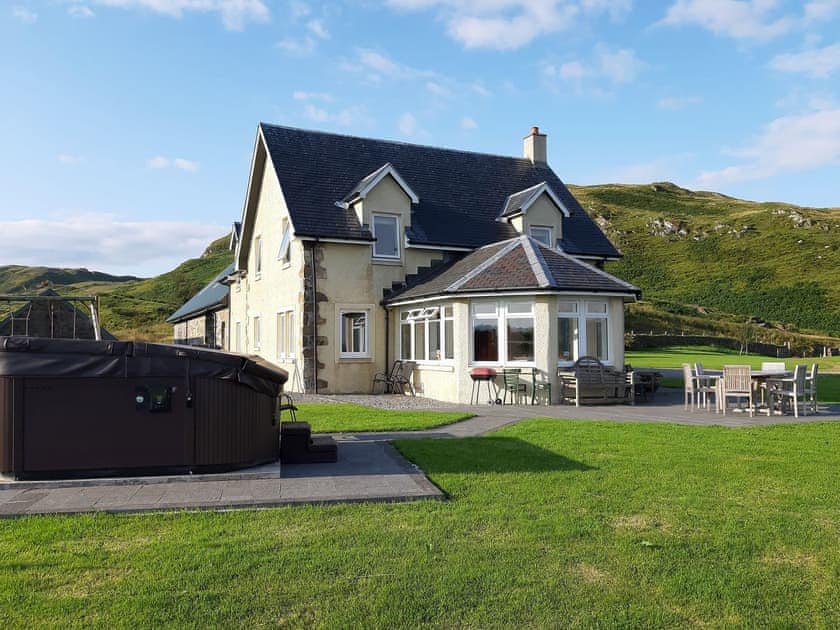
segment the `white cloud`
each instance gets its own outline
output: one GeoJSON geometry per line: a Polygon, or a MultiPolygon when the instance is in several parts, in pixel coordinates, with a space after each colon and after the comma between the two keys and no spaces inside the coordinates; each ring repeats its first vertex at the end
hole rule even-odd
{"type": "Polygon", "coordinates": [[[296,56],[304,56],[313,52],[317,46],[317,41],[312,37],[306,36],[300,39],[292,38],[284,38],[275,45],[286,53],[296,56]]]}
{"type": "Polygon", "coordinates": [[[478,128],[478,125],[474,119],[467,116],[461,117],[460,125],[462,129],[468,131],[474,130],[478,128]]]}
{"type": "Polygon", "coordinates": [[[427,91],[436,96],[446,98],[452,95],[451,91],[447,88],[439,83],[432,81],[428,81],[425,85],[427,91]]]}
{"type": "Polygon", "coordinates": [[[356,50],[356,58],[352,61],[344,60],[340,65],[341,69],[348,72],[365,73],[368,82],[376,83],[382,82],[382,77],[398,80],[434,79],[439,83],[448,80],[435,71],[416,68],[397,62],[386,54],[372,49],[360,48],[356,50]]]}
{"type": "Polygon", "coordinates": [[[777,0],[677,0],[668,10],[665,17],[658,23],[666,25],[691,25],[700,26],[717,34],[739,39],[765,41],[789,32],[796,24],[797,20],[790,16],[777,14],[777,0]]]}
{"type": "Polygon", "coordinates": [[[698,179],[700,185],[710,187],[733,182],[761,179],[784,173],[805,171],[840,162],[840,107],[836,107],[807,112],[803,114],[780,117],[770,122],[752,143],[743,148],[728,152],[728,154],[744,158],[744,162],[716,171],[703,172],[698,179]]]}
{"type": "Polygon", "coordinates": [[[656,105],[661,109],[674,110],[681,110],[693,105],[701,103],[703,99],[697,96],[671,96],[660,98],[656,105]]]}
{"type": "Polygon", "coordinates": [[[470,89],[477,94],[483,97],[488,97],[492,95],[492,92],[480,82],[476,81],[478,82],[474,82],[470,85],[470,89]]]}
{"type": "Polygon", "coordinates": [[[807,23],[831,19],[835,13],[840,12],[840,0],[814,0],[805,4],[804,11],[804,18],[807,23]]]}
{"type": "Polygon", "coordinates": [[[561,64],[556,74],[562,79],[567,80],[583,78],[587,73],[582,63],[578,61],[572,61],[561,64]]]}
{"type": "Polygon", "coordinates": [[[294,0],[289,3],[289,11],[293,21],[298,21],[307,16],[311,13],[311,9],[308,4],[297,0],[294,0]]]}
{"type": "Polygon", "coordinates": [[[80,155],[66,154],[60,154],[56,157],[60,163],[67,165],[76,165],[84,162],[84,158],[80,155]]]}
{"type": "Polygon", "coordinates": [[[306,118],[315,122],[324,122],[330,119],[327,111],[311,104],[307,104],[304,109],[304,115],[306,118]]]}
{"type": "Polygon", "coordinates": [[[613,83],[628,83],[633,82],[642,69],[644,65],[636,56],[634,51],[629,49],[622,49],[615,51],[611,51],[603,47],[598,53],[598,58],[600,69],[600,73],[613,83]]]}
{"type": "Polygon", "coordinates": [[[632,0],[410,0],[388,0],[389,6],[406,10],[421,10],[436,9],[450,36],[468,48],[491,48],[505,50],[520,48],[541,36],[570,29],[580,16],[606,14],[614,20],[621,19],[632,7],[632,0]]]}
{"type": "Polygon", "coordinates": [[[406,136],[411,137],[415,136],[419,130],[418,122],[415,116],[411,112],[406,112],[400,116],[398,123],[398,127],[401,133],[406,136]]]}
{"type": "Polygon", "coordinates": [[[331,112],[325,108],[308,103],[304,108],[303,113],[303,117],[322,126],[332,126],[345,129],[370,128],[373,124],[373,120],[370,116],[365,108],[361,106],[354,106],[343,108],[335,112],[331,112]]]}
{"type": "Polygon", "coordinates": [[[201,166],[197,162],[181,158],[171,158],[163,156],[156,156],[147,160],[146,164],[148,168],[159,170],[173,168],[193,173],[197,172],[201,166]]]}
{"type": "Polygon", "coordinates": [[[787,53],[776,55],[770,62],[770,67],[779,71],[802,74],[815,78],[827,78],[832,74],[840,69],[840,42],[822,48],[793,53],[787,53]]]}
{"type": "Polygon", "coordinates": [[[74,4],[69,6],[67,10],[68,14],[73,17],[78,18],[86,19],[95,17],[95,13],[87,6],[80,4],[74,4]]]}
{"type": "Polygon", "coordinates": [[[303,101],[310,101],[308,100],[327,102],[333,102],[334,99],[332,95],[328,93],[322,92],[294,91],[292,95],[294,100],[303,101]]]}
{"type": "Polygon", "coordinates": [[[270,11],[262,0],[91,0],[94,4],[123,9],[143,9],[172,17],[180,18],[186,12],[207,13],[218,13],[225,27],[230,30],[242,30],[248,22],[267,22],[270,18],[270,11]]]}
{"type": "Polygon", "coordinates": [[[63,267],[79,267],[123,273],[140,274],[167,270],[187,258],[196,256],[214,239],[220,236],[229,228],[204,222],[156,221],[128,221],[113,214],[101,213],[81,213],[40,219],[27,219],[0,221],[0,231],[6,241],[0,255],[2,264],[45,265],[63,267]]]}
{"type": "Polygon", "coordinates": [[[593,56],[589,61],[579,60],[571,60],[558,65],[548,63],[544,65],[542,71],[544,76],[551,81],[558,80],[573,83],[578,93],[598,94],[603,95],[605,91],[597,85],[604,82],[613,86],[633,82],[641,71],[645,68],[646,64],[638,58],[633,50],[629,49],[612,50],[600,43],[595,49],[593,56]]]}
{"type": "Polygon", "coordinates": [[[307,24],[307,29],[317,37],[321,39],[329,39],[330,35],[328,31],[321,20],[317,19],[312,19],[307,24]]]}
{"type": "Polygon", "coordinates": [[[16,5],[11,8],[11,15],[22,23],[32,24],[38,21],[38,14],[24,6],[16,5]]]}

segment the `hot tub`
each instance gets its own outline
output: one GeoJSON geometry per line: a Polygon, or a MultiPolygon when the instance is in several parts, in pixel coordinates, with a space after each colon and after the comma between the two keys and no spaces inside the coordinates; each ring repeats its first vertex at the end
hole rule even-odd
{"type": "Polygon", "coordinates": [[[225,471],[274,461],[279,458],[279,437],[275,411],[277,396],[288,377],[286,372],[258,358],[184,346],[131,342],[58,340],[23,337],[0,337],[0,474],[19,479],[225,471]]]}

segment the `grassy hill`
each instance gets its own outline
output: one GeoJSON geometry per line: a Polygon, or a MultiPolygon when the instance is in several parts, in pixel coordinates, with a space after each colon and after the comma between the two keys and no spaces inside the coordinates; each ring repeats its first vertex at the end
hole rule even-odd
{"type": "MultiPolygon", "coordinates": [[[[625,255],[622,261],[608,264],[608,270],[642,287],[644,302],[629,306],[627,330],[679,331],[735,337],[744,335],[746,317],[759,317],[769,323],[751,327],[750,338],[775,343],[791,340],[796,348],[823,340],[826,334],[840,338],[840,208],[813,209],[782,203],[758,203],[731,198],[717,193],[689,191],[667,182],[647,185],[622,185],[570,186],[574,194],[625,255]]],[[[164,319],[224,268],[231,259],[226,236],[213,242],[200,258],[186,261],[173,270],[153,278],[117,277],[91,271],[7,266],[0,268],[0,292],[18,292],[52,286],[64,294],[96,293],[102,296],[102,323],[121,339],[168,340],[172,331],[164,319]]]]}
{"type": "Polygon", "coordinates": [[[745,201],[710,192],[689,191],[668,182],[648,185],[603,185],[570,188],[625,256],[622,261],[608,265],[608,270],[640,286],[646,302],[632,307],[629,324],[637,323],[639,328],[704,330],[712,332],[734,331],[748,317],[757,317],[774,322],[776,332],[801,331],[840,336],[840,208],[813,209],[782,203],[760,203],[745,201]]]}
{"type": "Polygon", "coordinates": [[[0,293],[15,293],[34,292],[47,287],[53,287],[63,295],[99,295],[102,325],[119,338],[125,340],[165,341],[171,339],[172,327],[165,323],[165,319],[231,262],[231,254],[228,250],[228,237],[225,236],[211,243],[200,258],[188,260],[171,271],[152,278],[143,279],[132,276],[115,276],[83,269],[59,269],[39,267],[6,266],[0,268],[0,293]]]}

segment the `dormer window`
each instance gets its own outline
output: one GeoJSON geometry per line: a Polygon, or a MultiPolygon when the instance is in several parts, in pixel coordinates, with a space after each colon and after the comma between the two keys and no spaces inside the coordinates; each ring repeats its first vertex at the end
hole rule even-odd
{"type": "Polygon", "coordinates": [[[548,226],[538,226],[534,225],[529,227],[529,235],[546,247],[553,248],[553,229],[548,226]]]}
{"type": "Polygon", "coordinates": [[[400,259],[399,232],[399,219],[396,215],[373,214],[372,219],[372,230],[374,239],[373,248],[373,257],[385,259],[400,259]]]}

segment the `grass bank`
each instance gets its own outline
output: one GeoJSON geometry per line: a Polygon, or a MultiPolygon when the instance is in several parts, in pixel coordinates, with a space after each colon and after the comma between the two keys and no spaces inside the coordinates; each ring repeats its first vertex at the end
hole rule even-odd
{"type": "Polygon", "coordinates": [[[543,420],[522,423],[485,437],[453,440],[405,440],[397,445],[452,497],[448,502],[297,507],[251,512],[33,517],[0,522],[0,619],[5,627],[382,627],[640,627],[663,626],[837,627],[840,622],[840,490],[836,480],[840,423],[742,429],[543,420]]]}

